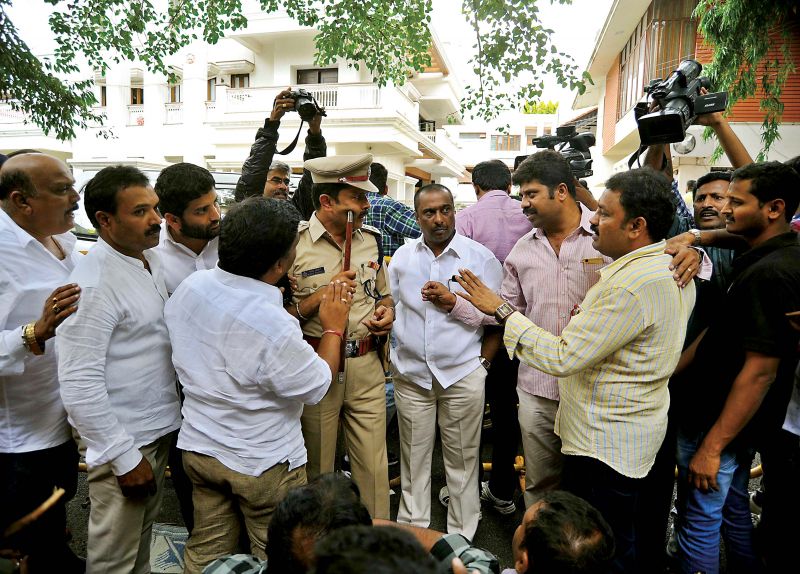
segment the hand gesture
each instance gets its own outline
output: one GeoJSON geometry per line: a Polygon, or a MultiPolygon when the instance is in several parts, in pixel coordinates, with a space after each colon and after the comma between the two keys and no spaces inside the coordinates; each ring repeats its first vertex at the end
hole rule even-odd
{"type": "Polygon", "coordinates": [[[459,269],[460,276],[456,276],[456,280],[466,293],[457,292],[457,295],[462,297],[468,301],[479,310],[486,314],[491,316],[505,302],[502,298],[489,288],[483,284],[479,278],[467,269],[459,269]]]}
{"type": "Polygon", "coordinates": [[[676,249],[666,248],[665,252],[674,256],[668,268],[674,271],[673,277],[680,288],[683,288],[699,273],[702,261],[702,256],[698,250],[690,247],[681,246],[676,249]]]}
{"type": "Polygon", "coordinates": [[[372,317],[361,322],[363,323],[373,335],[378,336],[386,335],[390,332],[392,324],[394,320],[394,308],[379,305],[376,309],[372,317]]]}
{"type": "Polygon", "coordinates": [[[324,331],[329,329],[339,331],[346,332],[347,328],[349,313],[353,300],[353,296],[346,284],[341,281],[333,281],[323,288],[323,294],[318,313],[321,325],[324,331]]]}
{"type": "Polygon", "coordinates": [[[720,465],[720,454],[711,452],[702,445],[700,447],[690,461],[688,469],[688,480],[693,486],[703,492],[707,492],[710,490],[718,491],[719,487],[717,481],[717,475],[720,465]]]}
{"type": "Polygon", "coordinates": [[[349,270],[347,271],[342,271],[333,277],[331,278],[331,282],[339,282],[344,284],[348,289],[352,295],[354,295],[357,287],[357,284],[355,280],[356,276],[356,270],[349,270]]]}
{"type": "Polygon", "coordinates": [[[147,458],[143,456],[138,465],[133,469],[127,473],[116,477],[123,495],[128,498],[143,498],[156,493],[157,487],[152,468],[147,458]]]}
{"type": "Polygon", "coordinates": [[[56,288],[46,299],[41,317],[36,322],[34,328],[34,332],[37,339],[44,341],[55,336],[55,329],[68,317],[77,311],[77,305],[80,295],[80,287],[76,284],[68,284],[56,288]]]}
{"type": "Polygon", "coordinates": [[[276,97],[274,101],[273,109],[270,115],[270,120],[276,121],[281,119],[286,112],[294,109],[295,103],[294,99],[288,97],[291,92],[291,88],[287,88],[279,93],[276,97]]]}
{"type": "Polygon", "coordinates": [[[450,291],[445,285],[439,282],[429,281],[423,285],[421,292],[423,301],[431,302],[436,307],[448,313],[452,310],[456,302],[456,295],[450,291]]]}
{"type": "Polygon", "coordinates": [[[321,132],[321,124],[322,118],[325,114],[324,108],[320,108],[320,110],[315,115],[308,123],[310,133],[319,135],[321,132]]]}

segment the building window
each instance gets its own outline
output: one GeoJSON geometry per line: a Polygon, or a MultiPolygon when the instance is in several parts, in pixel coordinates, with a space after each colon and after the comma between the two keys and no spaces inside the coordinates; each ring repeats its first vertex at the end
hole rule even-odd
{"type": "Polygon", "coordinates": [[[216,77],[207,80],[207,101],[212,102],[216,100],[216,77]]]}
{"type": "Polygon", "coordinates": [[[696,37],[696,22],[692,17],[692,13],[697,4],[697,0],[653,0],[620,54],[620,76],[619,95],[617,105],[617,120],[625,115],[644,95],[643,89],[652,79],[665,78],[676,68],[683,59],[694,58],[696,37]]]}
{"type": "Polygon", "coordinates": [[[100,104],[102,107],[106,107],[107,103],[107,87],[105,86],[100,86],[100,104]]]}
{"type": "Polygon", "coordinates": [[[231,88],[249,88],[249,74],[231,74],[231,88]]]}
{"type": "Polygon", "coordinates": [[[297,84],[313,84],[338,83],[338,68],[329,68],[325,69],[315,69],[297,70],[297,84]]]}
{"type": "Polygon", "coordinates": [[[169,85],[168,103],[181,103],[181,87],[180,83],[175,85],[169,85]]]}
{"type": "Polygon", "coordinates": [[[132,87],[130,90],[131,94],[130,103],[132,105],[142,105],[144,102],[144,92],[143,88],[137,87],[132,87]]]}
{"type": "Polygon", "coordinates": [[[466,140],[471,140],[486,139],[486,132],[463,132],[459,134],[459,139],[466,140]]]}
{"type": "Polygon", "coordinates": [[[493,151],[520,151],[520,143],[521,137],[518,135],[500,135],[496,134],[491,136],[491,142],[490,149],[493,151]]]}
{"type": "Polygon", "coordinates": [[[420,118],[419,121],[419,128],[421,132],[435,133],[436,130],[435,121],[427,120],[420,118]]]}

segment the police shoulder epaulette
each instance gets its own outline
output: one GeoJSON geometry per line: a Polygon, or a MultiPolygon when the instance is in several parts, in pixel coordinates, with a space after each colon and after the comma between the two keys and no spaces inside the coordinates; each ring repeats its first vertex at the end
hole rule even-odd
{"type": "Polygon", "coordinates": [[[361,228],[362,230],[372,234],[380,238],[382,236],[382,232],[377,228],[366,224],[362,224],[361,228]]]}

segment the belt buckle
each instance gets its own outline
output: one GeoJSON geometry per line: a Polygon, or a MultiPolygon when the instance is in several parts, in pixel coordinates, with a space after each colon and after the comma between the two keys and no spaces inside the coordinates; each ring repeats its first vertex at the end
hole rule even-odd
{"type": "Polygon", "coordinates": [[[354,358],[359,356],[359,347],[360,340],[350,340],[345,341],[345,358],[354,358]]]}

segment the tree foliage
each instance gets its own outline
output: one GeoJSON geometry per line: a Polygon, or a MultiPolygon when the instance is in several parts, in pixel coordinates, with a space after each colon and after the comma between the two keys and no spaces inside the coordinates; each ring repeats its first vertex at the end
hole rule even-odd
{"type": "Polygon", "coordinates": [[[560,103],[548,100],[547,102],[539,101],[533,101],[525,102],[523,106],[522,112],[526,114],[556,114],[560,103]]]}
{"type": "MultiPolygon", "coordinates": [[[[165,59],[198,38],[214,45],[228,32],[248,26],[241,0],[45,0],[56,8],[48,21],[58,46],[51,60],[41,60],[32,54],[3,10],[12,0],[0,0],[0,96],[9,101],[14,109],[27,111],[35,124],[62,140],[75,137],[75,130],[100,120],[91,108],[97,102],[92,92],[93,80],[84,78],[71,82],[62,78],[79,76],[84,60],[95,71],[105,73],[110,63],[125,60],[142,62],[148,69],[173,77],[165,59]]],[[[356,67],[365,66],[381,85],[404,83],[410,72],[421,71],[430,64],[430,29],[432,0],[259,0],[262,12],[270,13],[282,9],[300,24],[319,30],[315,38],[317,64],[324,67],[342,57],[356,67]]],[[[561,84],[583,91],[583,78],[570,58],[550,43],[552,32],[541,25],[535,0],[463,0],[463,11],[473,24],[478,52],[472,64],[480,75],[478,85],[468,90],[461,107],[470,114],[491,120],[503,106],[515,108],[541,95],[547,73],[561,84]],[[538,72],[537,79],[516,91],[503,85],[526,72],[538,72]]],[[[572,0],[557,0],[564,5],[572,0]]]]}
{"type": "Polygon", "coordinates": [[[699,18],[699,30],[706,42],[713,47],[713,59],[704,69],[704,74],[708,76],[716,88],[728,90],[730,110],[736,102],[758,95],[761,100],[760,108],[764,115],[761,131],[762,147],[756,161],[762,161],[775,141],[780,138],[779,127],[784,108],[781,98],[787,78],[797,70],[790,51],[790,41],[792,33],[797,34],[797,0],[700,0],[694,14],[699,18]],[[776,57],[771,57],[770,52],[780,54],[776,57]]]}

